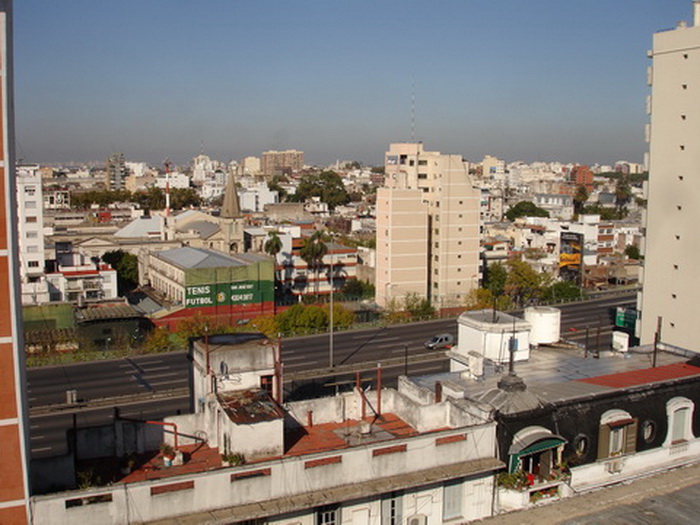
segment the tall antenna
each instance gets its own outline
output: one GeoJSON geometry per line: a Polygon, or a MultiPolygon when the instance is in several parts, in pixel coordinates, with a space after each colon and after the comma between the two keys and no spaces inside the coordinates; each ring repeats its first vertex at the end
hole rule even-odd
{"type": "Polygon", "coordinates": [[[415,141],[415,80],[413,80],[412,83],[411,106],[411,142],[414,143],[415,141]]]}

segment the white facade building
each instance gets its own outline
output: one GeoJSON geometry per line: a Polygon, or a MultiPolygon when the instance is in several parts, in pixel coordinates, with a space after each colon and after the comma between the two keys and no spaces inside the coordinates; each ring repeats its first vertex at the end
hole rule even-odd
{"type": "Polygon", "coordinates": [[[239,198],[241,209],[253,212],[260,212],[264,211],[264,207],[269,204],[275,204],[279,201],[278,192],[270,190],[265,182],[256,184],[255,184],[255,185],[244,190],[239,191],[239,198]]]}
{"type": "Polygon", "coordinates": [[[155,179],[155,187],[162,189],[165,189],[169,182],[170,189],[176,188],[181,189],[185,189],[190,187],[190,177],[182,173],[177,172],[173,172],[167,176],[161,176],[155,179]]]}
{"type": "Polygon", "coordinates": [[[19,248],[20,270],[22,293],[22,304],[41,304],[49,301],[47,284],[44,275],[44,227],[43,211],[44,207],[41,176],[38,165],[17,166],[16,186],[17,192],[19,248]]]}
{"type": "Polygon", "coordinates": [[[697,351],[697,300],[700,295],[700,275],[697,270],[697,262],[700,255],[700,239],[697,230],[700,219],[700,179],[696,176],[700,166],[700,98],[696,95],[700,86],[700,5],[696,0],[694,26],[688,27],[683,22],[674,30],[655,33],[651,55],[652,61],[648,79],[651,85],[651,97],[648,105],[651,116],[647,134],[649,138],[649,177],[645,256],[643,272],[643,291],[637,300],[641,314],[641,343],[652,343],[656,331],[658,319],[662,318],[661,337],[663,342],[697,351]]]}

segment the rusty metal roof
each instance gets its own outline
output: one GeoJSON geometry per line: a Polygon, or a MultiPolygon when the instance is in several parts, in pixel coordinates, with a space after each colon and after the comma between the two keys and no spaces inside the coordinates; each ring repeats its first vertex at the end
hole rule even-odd
{"type": "Polygon", "coordinates": [[[265,390],[257,389],[250,390],[241,390],[218,393],[217,398],[220,405],[233,423],[246,424],[255,423],[284,418],[284,411],[270,396],[265,390]]]}

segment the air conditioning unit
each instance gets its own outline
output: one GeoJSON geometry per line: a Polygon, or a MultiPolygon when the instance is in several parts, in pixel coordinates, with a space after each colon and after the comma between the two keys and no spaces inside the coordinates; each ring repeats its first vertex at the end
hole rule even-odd
{"type": "Polygon", "coordinates": [[[407,525],[427,525],[427,518],[426,516],[421,514],[422,515],[416,515],[412,516],[407,519],[407,525]]]}

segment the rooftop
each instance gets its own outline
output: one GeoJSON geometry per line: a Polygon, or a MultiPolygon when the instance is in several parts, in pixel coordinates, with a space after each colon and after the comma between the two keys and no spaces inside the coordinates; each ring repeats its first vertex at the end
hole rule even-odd
{"type": "MultiPolygon", "coordinates": [[[[348,420],[337,423],[327,423],[308,426],[299,426],[296,430],[285,433],[285,456],[298,456],[344,449],[369,443],[374,443],[418,435],[415,429],[394,414],[389,413],[378,416],[373,416],[358,420],[348,420]]],[[[202,444],[179,446],[184,462],[180,465],[175,464],[166,467],[162,456],[157,451],[137,457],[133,472],[113,478],[118,482],[128,483],[167,478],[222,468],[223,464],[219,449],[202,444]]],[[[258,464],[271,459],[280,459],[275,457],[253,462],[258,464]]],[[[105,479],[111,478],[107,475],[105,479]]]]}
{"type": "MultiPolygon", "coordinates": [[[[636,386],[697,375],[700,376],[700,368],[688,363],[689,357],[667,351],[659,351],[657,355],[657,367],[653,368],[653,355],[651,347],[638,347],[624,353],[609,351],[601,352],[597,359],[592,351],[587,353],[582,349],[573,349],[542,346],[531,351],[529,360],[515,363],[515,373],[526,382],[527,392],[543,403],[561,401],[608,392],[614,389],[636,386]]],[[[458,372],[445,373],[411,378],[417,385],[434,391],[436,382],[440,382],[452,391],[464,392],[464,397],[489,403],[501,399],[493,394],[498,388],[498,383],[508,371],[507,366],[484,361],[484,377],[477,379],[464,377],[458,372]]]]}
{"type": "Polygon", "coordinates": [[[252,254],[238,254],[235,256],[231,256],[211,250],[186,246],[152,254],[182,269],[210,268],[233,267],[238,267],[270,259],[263,256],[252,254]]]}

